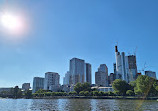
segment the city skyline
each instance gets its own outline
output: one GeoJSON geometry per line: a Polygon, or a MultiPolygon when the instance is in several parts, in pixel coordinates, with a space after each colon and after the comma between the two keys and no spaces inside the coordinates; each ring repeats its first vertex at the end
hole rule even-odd
{"type": "MultiPolygon", "coordinates": [[[[8,1],[9,10],[15,11],[15,13],[23,13],[27,19],[31,19],[28,24],[31,28],[29,34],[23,36],[20,39],[10,40],[10,35],[5,34],[0,30],[1,34],[0,41],[0,49],[1,53],[0,58],[1,63],[0,66],[0,87],[11,87],[16,85],[20,86],[24,83],[31,83],[32,88],[33,77],[44,77],[45,72],[56,72],[60,74],[60,83],[64,82],[62,81],[65,74],[69,67],[69,60],[74,57],[84,59],[88,63],[92,64],[92,83],[95,83],[95,73],[97,69],[100,64],[106,64],[109,70],[109,74],[113,72],[113,63],[115,63],[115,58],[114,47],[118,41],[119,51],[125,51],[127,56],[129,53],[134,54],[136,48],[138,70],[143,70],[145,62],[147,67],[146,70],[149,70],[157,72],[158,67],[157,62],[158,64],[157,54],[158,56],[157,48],[158,48],[157,44],[158,38],[157,40],[158,33],[157,29],[158,19],[157,11],[158,9],[157,5],[158,1],[149,2],[145,1],[126,1],[122,2],[116,1],[115,2],[109,1],[102,1],[98,2],[94,1],[65,1],[61,3],[60,1],[29,1],[8,1]]],[[[6,4],[1,0],[0,5],[3,8],[6,4]]]]}

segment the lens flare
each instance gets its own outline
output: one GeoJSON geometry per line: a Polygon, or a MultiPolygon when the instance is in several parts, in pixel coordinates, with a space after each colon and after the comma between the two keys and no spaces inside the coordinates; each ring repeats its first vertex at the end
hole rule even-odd
{"type": "Polygon", "coordinates": [[[5,13],[1,15],[1,23],[3,27],[4,27],[7,32],[18,34],[22,33],[24,27],[24,23],[21,17],[20,16],[8,13],[5,13]]]}

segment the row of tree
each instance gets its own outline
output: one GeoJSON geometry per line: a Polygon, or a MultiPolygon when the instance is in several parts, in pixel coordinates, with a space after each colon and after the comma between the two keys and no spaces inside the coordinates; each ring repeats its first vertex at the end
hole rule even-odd
{"type": "Polygon", "coordinates": [[[91,92],[87,91],[81,91],[78,93],[75,91],[67,93],[65,92],[47,92],[44,90],[41,92],[42,91],[34,93],[33,96],[34,97],[46,97],[50,96],[48,97],[55,96],[113,96],[116,95],[112,92],[108,92],[98,91],[89,91],[91,92]]]}
{"type": "Polygon", "coordinates": [[[22,98],[32,98],[32,90],[22,91],[18,86],[14,86],[16,87],[12,88],[8,91],[3,91],[0,93],[0,97],[7,98],[7,97],[10,98],[15,98],[13,99],[22,98]]]}
{"type": "Polygon", "coordinates": [[[97,89],[91,89],[91,85],[89,83],[85,83],[81,84],[82,83],[77,83],[74,88],[74,91],[72,92],[67,93],[63,92],[53,92],[44,90],[40,90],[33,94],[34,97],[38,96],[42,97],[40,96],[141,96],[145,97],[150,96],[158,96],[158,80],[155,79],[145,75],[140,75],[136,80],[129,83],[127,83],[126,81],[119,79],[117,79],[113,82],[112,86],[114,90],[114,92],[107,92],[97,91],[97,89]]]}
{"type": "Polygon", "coordinates": [[[117,95],[126,96],[124,95],[135,96],[135,95],[140,96],[146,97],[149,96],[158,96],[158,80],[155,79],[145,75],[140,75],[136,80],[129,83],[129,84],[125,81],[118,79],[117,79],[113,82],[112,86],[114,90],[114,93],[117,95]]]}
{"type": "Polygon", "coordinates": [[[9,91],[10,92],[4,91],[0,93],[0,97],[20,98],[30,98],[35,97],[52,96],[141,96],[145,97],[150,96],[158,96],[158,80],[155,79],[147,76],[145,75],[140,75],[136,80],[129,83],[127,83],[126,81],[119,79],[117,79],[113,82],[112,86],[114,90],[114,92],[107,92],[97,91],[97,89],[91,89],[91,85],[89,83],[85,83],[81,84],[82,83],[77,83],[74,88],[74,91],[72,92],[67,93],[65,92],[52,92],[49,90],[45,90],[41,89],[37,91],[35,92],[37,93],[32,94],[32,91],[30,90],[22,92],[20,88],[17,86],[16,86],[9,91]]]}

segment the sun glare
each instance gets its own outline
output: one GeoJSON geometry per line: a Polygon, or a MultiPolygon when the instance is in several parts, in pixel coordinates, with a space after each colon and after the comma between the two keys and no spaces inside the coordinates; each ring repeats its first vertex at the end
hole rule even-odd
{"type": "Polygon", "coordinates": [[[24,25],[22,20],[19,16],[10,14],[9,13],[5,13],[1,15],[1,23],[2,25],[5,29],[6,30],[8,31],[6,32],[10,31],[12,33],[21,33],[22,29],[23,29],[23,25],[24,25]]]}

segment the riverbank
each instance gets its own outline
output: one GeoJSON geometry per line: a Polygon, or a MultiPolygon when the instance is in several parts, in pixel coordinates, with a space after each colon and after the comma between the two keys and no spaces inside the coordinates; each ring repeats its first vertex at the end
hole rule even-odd
{"type": "Polygon", "coordinates": [[[140,97],[126,96],[122,97],[124,96],[48,96],[46,97],[33,97],[33,99],[121,99],[136,100],[158,100],[158,97],[146,97],[148,98],[140,97]]]}

